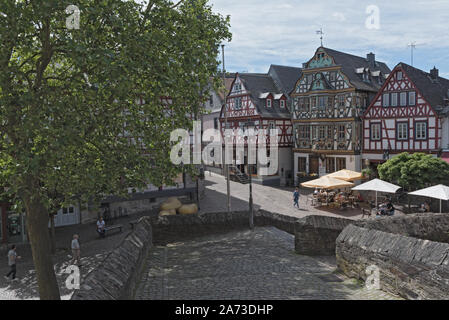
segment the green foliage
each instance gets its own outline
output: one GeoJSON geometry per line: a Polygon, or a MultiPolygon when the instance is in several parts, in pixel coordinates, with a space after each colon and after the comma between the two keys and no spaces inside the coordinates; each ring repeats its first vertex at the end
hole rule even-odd
{"type": "Polygon", "coordinates": [[[200,94],[217,72],[219,45],[222,41],[230,39],[229,20],[213,12],[206,0],[183,1],[176,5],[169,0],[135,1],[101,0],[79,0],[75,3],[81,11],[80,30],[67,30],[65,8],[74,2],[63,0],[31,1],[4,0],[0,2],[0,83],[0,185],[8,187],[8,194],[23,197],[39,198],[46,208],[52,210],[63,202],[70,202],[74,197],[86,202],[88,197],[109,194],[126,194],[127,186],[141,187],[149,183],[160,185],[171,182],[174,177],[187,168],[172,165],[169,160],[170,132],[176,128],[191,128],[190,118],[201,112],[198,107],[205,100],[200,94]],[[171,97],[172,104],[162,104],[160,97],[171,97]],[[135,105],[138,98],[143,98],[143,106],[135,105]],[[147,152],[142,152],[142,144],[147,152]]]}
{"type": "Polygon", "coordinates": [[[373,174],[373,170],[370,168],[365,168],[367,169],[363,169],[362,172],[361,172],[364,177],[370,178],[373,174]]]}
{"type": "Polygon", "coordinates": [[[379,176],[383,180],[396,184],[409,191],[417,190],[439,184],[449,185],[449,164],[443,160],[428,154],[420,153],[408,154],[410,153],[403,153],[394,157],[378,167],[379,176]]]}

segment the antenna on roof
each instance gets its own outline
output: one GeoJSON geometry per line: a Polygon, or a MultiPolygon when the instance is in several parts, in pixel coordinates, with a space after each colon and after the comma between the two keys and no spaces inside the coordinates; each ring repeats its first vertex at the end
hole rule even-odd
{"type": "Polygon", "coordinates": [[[316,31],[316,34],[320,35],[321,45],[322,48],[323,46],[323,39],[324,33],[321,27],[320,30],[316,31]]]}
{"type": "Polygon", "coordinates": [[[422,44],[418,44],[415,42],[413,42],[409,44],[406,46],[411,48],[411,66],[413,66],[414,62],[414,51],[416,48],[416,46],[421,45],[425,45],[421,43],[422,44]]]}

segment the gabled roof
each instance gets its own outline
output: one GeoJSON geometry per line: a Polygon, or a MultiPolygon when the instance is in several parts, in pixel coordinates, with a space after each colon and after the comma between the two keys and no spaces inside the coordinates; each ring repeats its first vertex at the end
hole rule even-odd
{"type": "Polygon", "coordinates": [[[285,93],[278,89],[273,79],[269,74],[251,73],[242,73],[238,75],[247,91],[249,91],[252,100],[255,105],[258,112],[262,117],[285,118],[290,118],[290,113],[287,107],[281,109],[278,104],[273,103],[271,108],[267,108],[265,104],[265,99],[260,97],[267,96],[267,93],[271,93],[273,97],[278,94],[285,93]]]}
{"type": "Polygon", "coordinates": [[[302,70],[301,68],[285,66],[275,65],[271,65],[268,73],[273,79],[278,90],[284,93],[288,97],[289,93],[292,92],[298,79],[302,77],[302,70]]]}
{"type": "Polygon", "coordinates": [[[367,58],[353,55],[328,48],[323,47],[324,51],[329,55],[333,57],[336,64],[341,65],[343,73],[348,77],[352,85],[357,89],[362,90],[373,91],[377,91],[381,88],[383,83],[371,82],[364,82],[356,72],[357,68],[369,68],[371,72],[380,71],[384,75],[388,75],[391,71],[387,65],[383,62],[375,61],[375,65],[371,65],[367,58]]]}
{"type": "Polygon", "coordinates": [[[448,99],[449,89],[449,80],[441,77],[437,77],[437,79],[432,79],[431,74],[424,71],[411,66],[405,63],[400,62],[395,68],[395,69],[400,67],[404,70],[406,74],[415,85],[427,101],[437,113],[442,114],[447,114],[449,111],[449,106],[445,105],[445,99],[448,99]]]}
{"type": "MultiPolygon", "coordinates": [[[[237,73],[226,73],[225,76],[225,82],[226,94],[229,92],[234,81],[236,74],[237,73]]],[[[224,102],[224,95],[222,90],[219,90],[219,92],[217,92],[217,94],[221,100],[222,105],[224,102]]],[[[223,77],[223,73],[220,73],[220,79],[224,78],[223,77]]]]}

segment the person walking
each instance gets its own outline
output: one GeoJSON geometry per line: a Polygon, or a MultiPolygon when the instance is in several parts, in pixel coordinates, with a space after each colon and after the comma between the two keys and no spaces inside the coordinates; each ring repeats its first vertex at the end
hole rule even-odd
{"type": "Polygon", "coordinates": [[[99,220],[97,222],[97,232],[99,233],[100,237],[104,238],[105,236],[105,220],[104,222],[103,217],[100,216],[99,220]]]}
{"type": "Polygon", "coordinates": [[[294,192],[293,197],[294,203],[294,207],[297,207],[299,210],[299,198],[300,194],[299,192],[299,188],[297,187],[294,192]]]}
{"type": "Polygon", "coordinates": [[[74,233],[72,243],[71,241],[72,257],[71,264],[75,264],[75,260],[76,262],[76,263],[79,267],[80,259],[80,246],[78,238],[80,237],[76,234],[75,235],[74,233]]]}
{"type": "Polygon", "coordinates": [[[5,279],[9,280],[9,278],[12,274],[12,281],[16,281],[19,279],[17,278],[16,277],[16,261],[19,259],[21,259],[21,257],[17,255],[16,248],[16,246],[12,244],[11,248],[8,253],[8,264],[10,268],[10,269],[9,273],[5,276],[5,279]]]}

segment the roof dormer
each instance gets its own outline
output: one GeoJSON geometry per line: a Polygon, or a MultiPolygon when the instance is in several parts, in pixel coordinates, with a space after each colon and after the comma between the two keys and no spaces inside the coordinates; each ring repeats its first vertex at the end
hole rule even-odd
{"type": "Polygon", "coordinates": [[[273,94],[269,92],[264,92],[266,93],[261,93],[259,96],[260,99],[264,99],[265,101],[265,107],[268,108],[272,108],[273,106],[273,94]]]}

